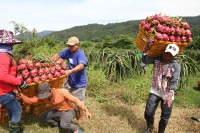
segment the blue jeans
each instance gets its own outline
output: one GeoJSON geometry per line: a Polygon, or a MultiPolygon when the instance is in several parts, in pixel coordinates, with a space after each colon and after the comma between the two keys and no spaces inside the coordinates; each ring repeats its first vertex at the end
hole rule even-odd
{"type": "Polygon", "coordinates": [[[162,133],[163,133],[168,123],[168,121],[170,117],[170,115],[171,117],[173,102],[169,108],[167,104],[164,104],[164,100],[160,97],[159,97],[156,95],[152,93],[150,93],[146,104],[146,107],[144,116],[147,122],[147,127],[151,128],[152,127],[153,127],[154,122],[154,118],[155,112],[158,106],[159,102],[161,102],[161,115],[160,119],[161,117],[159,124],[159,131],[157,132],[162,133]]]}
{"type": "Polygon", "coordinates": [[[5,95],[0,96],[0,102],[4,108],[6,108],[8,112],[8,116],[10,121],[13,122],[19,122],[21,119],[22,109],[20,104],[17,100],[16,98],[16,94],[13,92],[11,92],[5,95]]]}

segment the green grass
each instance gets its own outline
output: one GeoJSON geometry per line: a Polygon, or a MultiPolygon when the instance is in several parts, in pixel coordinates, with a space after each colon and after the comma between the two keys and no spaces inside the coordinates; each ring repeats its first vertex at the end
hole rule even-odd
{"type": "Polygon", "coordinates": [[[178,90],[176,95],[175,102],[176,103],[182,106],[189,106],[200,107],[200,90],[198,88],[198,81],[200,81],[200,72],[198,72],[196,77],[190,77],[189,80],[189,84],[183,88],[182,88],[179,90],[178,90]]]}

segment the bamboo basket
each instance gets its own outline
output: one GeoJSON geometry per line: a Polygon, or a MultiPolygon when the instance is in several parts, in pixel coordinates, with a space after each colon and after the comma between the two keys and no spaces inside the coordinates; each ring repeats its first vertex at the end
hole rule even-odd
{"type": "Polygon", "coordinates": [[[136,40],[136,44],[139,49],[143,52],[145,49],[147,42],[148,39],[150,38],[154,40],[154,42],[150,49],[149,53],[148,54],[149,57],[157,57],[161,56],[162,53],[165,49],[167,45],[172,43],[177,44],[178,47],[179,45],[179,54],[184,48],[184,47],[188,45],[190,43],[186,42],[175,42],[165,41],[159,40],[152,38],[150,34],[146,31],[144,30],[142,26],[140,26],[139,32],[136,40]]]}
{"type": "MultiPolygon", "coordinates": [[[[22,90],[22,93],[27,96],[30,97],[32,97],[38,95],[37,88],[39,87],[37,86],[43,82],[41,81],[37,83],[33,83],[29,84],[29,87],[25,89],[22,90]]],[[[58,78],[54,78],[51,80],[47,80],[44,82],[49,82],[51,88],[62,88],[64,79],[65,79],[65,75],[62,75],[62,76],[58,78]]]]}
{"type": "Polygon", "coordinates": [[[32,105],[32,114],[36,116],[38,116],[42,113],[46,111],[54,109],[54,107],[50,104],[44,102],[40,102],[42,103],[39,103],[32,105]]]}
{"type": "MultiPolygon", "coordinates": [[[[9,121],[8,116],[7,110],[6,109],[2,107],[1,109],[0,107],[0,125],[5,123],[9,121]]],[[[27,111],[27,107],[29,107],[29,105],[21,105],[22,107],[22,114],[21,118],[24,118],[27,111]]]]}

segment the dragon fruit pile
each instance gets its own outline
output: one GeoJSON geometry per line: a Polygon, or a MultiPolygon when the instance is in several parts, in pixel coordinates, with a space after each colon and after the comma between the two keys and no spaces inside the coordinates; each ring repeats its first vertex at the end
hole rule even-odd
{"type": "Polygon", "coordinates": [[[192,41],[190,26],[188,23],[183,21],[182,18],[177,17],[173,18],[170,17],[165,15],[164,16],[160,14],[156,14],[153,16],[147,16],[145,20],[141,21],[141,25],[144,29],[145,30],[155,39],[160,40],[174,42],[180,42],[184,43],[186,42],[188,43],[192,41]]]}
{"type": "Polygon", "coordinates": [[[67,66],[66,62],[64,62],[63,58],[62,60],[58,54],[56,54],[52,56],[42,56],[40,55],[35,57],[27,56],[26,58],[18,60],[17,77],[17,78],[24,80],[29,84],[34,82],[35,83],[39,82],[40,81],[50,80],[54,78],[58,78],[64,74],[66,70],[67,66]]]}

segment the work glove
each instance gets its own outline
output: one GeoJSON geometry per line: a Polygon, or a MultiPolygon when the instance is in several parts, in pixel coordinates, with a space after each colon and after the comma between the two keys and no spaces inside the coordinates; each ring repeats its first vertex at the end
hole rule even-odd
{"type": "Polygon", "coordinates": [[[20,89],[24,89],[28,87],[28,84],[24,81],[22,81],[20,86],[19,87],[20,89]]]}

